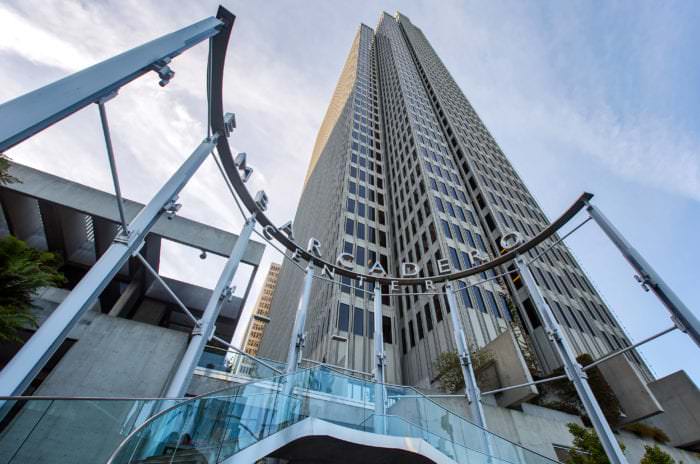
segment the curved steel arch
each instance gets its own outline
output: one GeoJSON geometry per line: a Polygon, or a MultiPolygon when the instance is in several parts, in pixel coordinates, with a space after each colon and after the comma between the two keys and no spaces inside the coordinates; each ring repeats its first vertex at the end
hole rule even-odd
{"type": "MultiPolygon", "coordinates": [[[[455,280],[478,274],[512,260],[517,256],[525,253],[553,235],[587,205],[594,194],[585,192],[558,218],[529,241],[486,263],[462,271],[427,277],[414,277],[410,278],[372,275],[355,272],[329,262],[310,253],[278,229],[259,207],[245,185],[235,164],[227,138],[219,137],[217,144],[217,150],[226,174],[234,189],[248,210],[263,227],[272,227],[268,232],[289,251],[294,252],[303,259],[321,268],[325,267],[343,276],[382,284],[415,285],[429,281],[436,283],[455,280]]],[[[221,32],[212,39],[210,103],[210,119],[213,133],[225,133],[223,101],[223,77],[226,52],[233,19],[233,15],[220,6],[216,17],[225,24],[221,32]]]]}

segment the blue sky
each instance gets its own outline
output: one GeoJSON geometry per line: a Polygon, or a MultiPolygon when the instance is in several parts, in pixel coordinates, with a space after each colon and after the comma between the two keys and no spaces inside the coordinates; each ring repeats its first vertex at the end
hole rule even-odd
{"type": "MultiPolygon", "coordinates": [[[[368,2],[283,1],[279,2],[226,2],[226,6],[238,16],[231,41],[225,85],[227,109],[237,112],[238,128],[230,142],[236,149],[247,152],[256,171],[251,183],[269,192],[272,217],[280,223],[292,218],[317,130],[359,22],[374,26],[382,10],[405,13],[425,34],[550,218],[554,218],[583,191],[591,191],[598,205],[696,313],[700,307],[698,279],[700,212],[700,39],[700,2],[368,2]]],[[[216,12],[215,2],[99,2],[9,1],[0,6],[0,102],[216,12]]],[[[175,79],[163,90],[152,75],[124,88],[108,107],[125,196],[144,202],[197,144],[205,131],[204,76],[206,51],[202,46],[174,60],[175,79]]],[[[671,325],[665,309],[634,282],[632,270],[591,222],[567,242],[634,341],[671,325]]],[[[17,161],[107,190],[112,190],[95,107],[86,109],[9,152],[17,161]]],[[[183,193],[182,215],[234,231],[242,225],[212,163],[207,163],[183,193]]],[[[684,368],[700,384],[699,350],[686,336],[676,332],[648,345],[641,351],[658,377],[684,368]]],[[[220,259],[196,260],[198,252],[171,245],[163,256],[163,272],[206,286],[213,286],[220,259]]],[[[280,259],[269,249],[264,262],[280,259]]],[[[263,275],[257,276],[255,288],[260,288],[263,275]]]]}

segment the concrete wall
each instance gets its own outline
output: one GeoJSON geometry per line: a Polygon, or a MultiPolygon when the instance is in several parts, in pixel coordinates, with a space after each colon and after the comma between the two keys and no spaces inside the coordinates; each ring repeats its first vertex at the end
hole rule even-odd
{"type": "MultiPolygon", "coordinates": [[[[172,371],[185,350],[188,334],[90,311],[79,325],[78,339],[37,391],[37,395],[97,396],[117,397],[156,397],[162,395],[172,371]]],[[[8,462],[13,455],[13,463],[51,463],[104,462],[114,448],[126,434],[146,403],[130,401],[119,402],[81,401],[30,401],[0,436],[0,462],[8,462]]]]}
{"type": "MultiPolygon", "coordinates": [[[[499,383],[499,387],[502,387],[532,382],[533,380],[526,363],[514,337],[512,332],[508,330],[497,337],[486,345],[483,349],[492,353],[495,361],[498,374],[499,383]]],[[[519,404],[537,395],[538,391],[535,386],[529,386],[500,393],[495,395],[499,405],[505,407],[519,404]]]]}
{"type": "Polygon", "coordinates": [[[652,393],[635,365],[634,365],[624,355],[614,357],[598,366],[603,376],[608,383],[618,399],[625,416],[621,423],[631,423],[663,412],[662,406],[652,393]]]}
{"type": "MultiPolygon", "coordinates": [[[[530,404],[523,403],[520,410],[503,408],[493,405],[485,405],[485,413],[488,426],[491,431],[500,436],[553,459],[557,459],[554,449],[554,445],[568,447],[572,446],[572,437],[567,430],[567,424],[572,422],[582,425],[580,419],[576,416],[530,404]]],[[[639,462],[645,451],[644,445],[652,446],[657,443],[650,440],[643,440],[628,432],[623,431],[617,434],[618,440],[622,441],[626,447],[625,454],[630,464],[639,462]]],[[[672,456],[678,464],[681,460],[685,464],[700,463],[700,458],[697,454],[669,446],[660,445],[661,449],[672,456]]],[[[437,398],[436,401],[456,413],[469,418],[469,411],[465,400],[460,398],[437,398]]]]}
{"type": "Polygon", "coordinates": [[[647,422],[664,430],[669,436],[673,445],[686,447],[695,451],[700,451],[700,392],[697,387],[684,371],[679,371],[648,384],[651,390],[663,406],[665,413],[648,419],[647,422]]]}
{"type": "Polygon", "coordinates": [[[37,391],[39,395],[106,396],[126,396],[149,397],[159,396],[164,390],[171,371],[182,355],[186,346],[188,334],[136,321],[99,314],[91,321],[78,341],[65,356],[37,391]]]}

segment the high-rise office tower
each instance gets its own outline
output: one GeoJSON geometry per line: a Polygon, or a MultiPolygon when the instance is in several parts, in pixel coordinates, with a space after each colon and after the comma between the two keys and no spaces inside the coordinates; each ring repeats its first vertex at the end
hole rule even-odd
{"type": "MultiPolygon", "coordinates": [[[[400,262],[418,263],[423,277],[437,274],[437,260],[448,258],[454,270],[472,267],[475,257],[489,260],[500,253],[500,237],[512,230],[530,239],[549,224],[547,219],[419,28],[400,12],[394,17],[383,13],[375,31],[365,25],[360,26],[316,140],[294,224],[300,244],[312,236],[320,240],[328,257],[345,251],[354,255],[356,270],[366,272],[377,259],[392,275],[398,275],[400,262]]],[[[439,353],[455,349],[445,295],[427,295],[418,287],[402,290],[411,295],[383,296],[383,328],[387,360],[387,381],[428,386],[436,379],[434,362],[439,353]]],[[[629,344],[628,338],[565,246],[558,243],[531,266],[537,283],[578,353],[589,353],[595,358],[629,344]]],[[[372,303],[368,293],[371,287],[344,279],[341,286],[316,279],[307,321],[304,357],[363,371],[372,371],[372,303]]],[[[528,295],[516,273],[510,278],[493,280],[459,291],[460,316],[472,348],[482,347],[505,331],[512,330],[537,370],[546,373],[559,366],[528,295]]],[[[270,324],[263,339],[260,354],[285,360],[303,277],[299,268],[285,261],[272,306],[270,324]]],[[[634,351],[628,357],[644,377],[650,377],[648,369],[634,351]]],[[[529,255],[533,259],[547,246],[541,246],[529,255]]],[[[495,275],[492,270],[470,282],[495,275]]]]}
{"type": "Polygon", "coordinates": [[[272,300],[275,289],[277,285],[281,265],[277,263],[271,263],[270,267],[264,281],[262,289],[254,306],[248,326],[246,330],[243,348],[245,352],[253,356],[257,355],[264,332],[269,321],[269,317],[272,300]]]}

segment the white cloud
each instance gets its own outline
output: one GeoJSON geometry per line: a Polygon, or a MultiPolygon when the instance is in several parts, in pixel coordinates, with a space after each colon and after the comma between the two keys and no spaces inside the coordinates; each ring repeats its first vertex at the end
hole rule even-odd
{"type": "Polygon", "coordinates": [[[42,28],[16,12],[6,5],[0,5],[0,51],[16,53],[28,60],[38,64],[52,66],[71,71],[79,70],[91,64],[90,57],[85,55],[85,51],[80,50],[71,43],[66,41],[42,28]]]}

